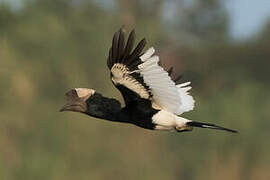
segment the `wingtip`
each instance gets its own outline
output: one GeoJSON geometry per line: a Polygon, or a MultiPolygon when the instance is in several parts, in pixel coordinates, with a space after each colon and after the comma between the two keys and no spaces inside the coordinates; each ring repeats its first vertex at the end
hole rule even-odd
{"type": "Polygon", "coordinates": [[[123,36],[126,32],[126,29],[124,28],[124,24],[118,31],[120,35],[122,34],[123,36]]]}
{"type": "Polygon", "coordinates": [[[131,29],[133,30],[129,33],[129,38],[135,39],[136,36],[135,29],[131,29]]]}
{"type": "Polygon", "coordinates": [[[147,43],[146,38],[144,38],[141,40],[145,45],[147,43]]]}
{"type": "Polygon", "coordinates": [[[135,34],[135,29],[134,28],[132,29],[130,34],[135,34]]]}
{"type": "Polygon", "coordinates": [[[127,25],[123,24],[119,30],[124,31],[122,32],[126,32],[125,26],[127,25]]]}

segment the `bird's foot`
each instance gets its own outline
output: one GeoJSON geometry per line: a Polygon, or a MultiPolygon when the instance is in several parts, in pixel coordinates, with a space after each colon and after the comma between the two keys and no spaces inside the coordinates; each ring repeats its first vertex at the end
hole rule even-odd
{"type": "Polygon", "coordinates": [[[175,127],[175,130],[178,132],[188,132],[193,130],[193,127],[189,126],[184,126],[180,127],[175,127]]]}

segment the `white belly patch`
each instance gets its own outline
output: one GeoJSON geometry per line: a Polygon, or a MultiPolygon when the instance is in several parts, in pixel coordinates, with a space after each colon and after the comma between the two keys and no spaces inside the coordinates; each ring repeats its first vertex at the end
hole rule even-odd
{"type": "Polygon", "coordinates": [[[163,110],[160,111],[152,117],[152,122],[157,125],[155,129],[160,130],[172,130],[176,128],[180,128],[185,126],[187,122],[190,122],[190,120],[180,117],[170,112],[163,110]]]}

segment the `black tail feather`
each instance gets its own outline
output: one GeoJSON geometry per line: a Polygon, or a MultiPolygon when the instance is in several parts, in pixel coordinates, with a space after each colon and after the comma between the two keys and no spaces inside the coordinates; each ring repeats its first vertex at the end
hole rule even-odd
{"type": "Polygon", "coordinates": [[[211,129],[222,130],[227,131],[233,133],[239,133],[235,130],[230,129],[215,125],[216,124],[205,123],[193,121],[190,122],[188,122],[187,125],[193,127],[207,128],[211,129]]]}

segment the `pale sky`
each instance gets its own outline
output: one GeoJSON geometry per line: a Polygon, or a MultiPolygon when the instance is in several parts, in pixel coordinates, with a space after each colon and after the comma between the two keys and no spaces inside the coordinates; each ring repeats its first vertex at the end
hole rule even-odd
{"type": "Polygon", "coordinates": [[[227,8],[228,8],[231,20],[231,35],[237,39],[241,39],[249,37],[255,34],[259,31],[262,26],[267,19],[270,21],[270,0],[229,0],[227,4],[227,8]]]}

